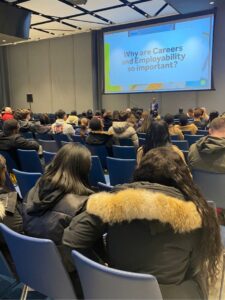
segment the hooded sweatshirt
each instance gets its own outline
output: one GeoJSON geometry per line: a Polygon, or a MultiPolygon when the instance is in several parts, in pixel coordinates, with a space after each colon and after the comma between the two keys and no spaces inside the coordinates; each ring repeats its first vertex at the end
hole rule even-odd
{"type": "Polygon", "coordinates": [[[108,132],[113,135],[115,139],[131,139],[133,143],[134,146],[137,147],[139,146],[139,142],[137,134],[134,128],[127,122],[113,122],[113,126],[109,128],[109,130],[108,132]]]}
{"type": "Polygon", "coordinates": [[[189,158],[189,163],[192,169],[204,170],[205,171],[220,173],[225,173],[225,138],[219,138],[211,136],[207,136],[202,138],[190,147],[188,158],[189,158]]]}

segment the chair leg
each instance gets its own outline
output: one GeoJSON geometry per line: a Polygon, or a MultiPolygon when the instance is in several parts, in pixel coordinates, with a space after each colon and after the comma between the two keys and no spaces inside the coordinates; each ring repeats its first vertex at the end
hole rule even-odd
{"type": "Polygon", "coordinates": [[[219,300],[222,300],[223,290],[224,283],[225,277],[225,253],[224,251],[223,258],[223,263],[222,272],[221,285],[220,289],[219,300]]]}
{"type": "Polygon", "coordinates": [[[27,298],[29,287],[26,285],[24,285],[22,291],[20,298],[20,300],[26,300],[27,298]]]}

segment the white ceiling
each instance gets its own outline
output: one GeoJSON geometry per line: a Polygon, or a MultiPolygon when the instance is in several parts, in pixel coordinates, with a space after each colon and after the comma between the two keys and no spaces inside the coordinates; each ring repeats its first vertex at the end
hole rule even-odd
{"type": "Polygon", "coordinates": [[[178,12],[163,0],[99,0],[88,0],[85,5],[74,6],[70,4],[65,0],[4,0],[4,2],[8,2],[31,11],[32,13],[30,36],[30,40],[34,40],[55,37],[63,35],[74,34],[82,32],[104,28],[106,26],[146,20],[152,18],[178,14],[178,12]]]}

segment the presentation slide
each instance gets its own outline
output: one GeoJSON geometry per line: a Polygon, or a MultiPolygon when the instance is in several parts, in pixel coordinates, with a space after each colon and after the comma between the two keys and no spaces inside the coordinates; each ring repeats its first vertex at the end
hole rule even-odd
{"type": "Polygon", "coordinates": [[[125,30],[105,32],[104,35],[104,93],[129,93],[179,91],[202,90],[208,90],[212,88],[212,63],[213,41],[214,15],[206,15],[197,17],[142,27],[131,28],[125,30]]]}

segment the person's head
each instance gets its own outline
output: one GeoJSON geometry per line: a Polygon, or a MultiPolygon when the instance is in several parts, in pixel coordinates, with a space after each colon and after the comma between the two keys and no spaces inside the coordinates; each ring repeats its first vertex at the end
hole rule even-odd
{"type": "Polygon", "coordinates": [[[77,112],[78,111],[74,110],[70,112],[72,113],[69,115],[73,116],[77,116],[77,112]]]}
{"type": "Polygon", "coordinates": [[[144,156],[134,173],[133,178],[134,182],[146,181],[147,182],[160,184],[173,187],[179,190],[183,195],[186,201],[191,201],[195,204],[202,219],[202,231],[201,238],[199,242],[200,247],[199,252],[199,264],[200,269],[206,270],[206,276],[215,283],[216,278],[215,274],[218,274],[218,270],[221,252],[221,243],[219,226],[216,215],[213,209],[209,206],[193,181],[188,168],[179,155],[169,147],[160,147],[162,148],[157,148],[150,151],[144,156]]]}
{"type": "Polygon", "coordinates": [[[66,120],[67,119],[67,115],[66,115],[65,111],[64,111],[60,109],[61,110],[58,110],[55,114],[55,115],[57,119],[61,119],[66,120]]]}
{"type": "Polygon", "coordinates": [[[179,114],[183,114],[183,108],[179,108],[179,114]]]}
{"type": "Polygon", "coordinates": [[[9,136],[16,134],[19,132],[19,128],[18,121],[14,119],[10,119],[12,120],[8,120],[4,122],[3,127],[3,131],[4,135],[9,136]]]}
{"type": "Polygon", "coordinates": [[[112,116],[113,121],[119,121],[120,117],[120,114],[118,110],[114,110],[112,116]]]}
{"type": "Polygon", "coordinates": [[[123,122],[127,121],[128,117],[129,119],[129,114],[126,112],[122,112],[124,111],[120,112],[119,117],[119,121],[123,122]]]}
{"type": "Polygon", "coordinates": [[[147,132],[146,137],[146,141],[144,146],[143,147],[144,154],[145,154],[150,150],[154,148],[166,146],[170,144],[171,143],[170,136],[167,123],[163,120],[156,120],[152,121],[149,129],[147,132]]]}
{"type": "Polygon", "coordinates": [[[89,120],[86,118],[81,118],[80,123],[80,125],[86,128],[86,126],[87,128],[89,124],[89,120]]]}
{"type": "Polygon", "coordinates": [[[101,111],[97,110],[95,113],[96,118],[97,117],[101,117],[101,111]]]}
{"type": "Polygon", "coordinates": [[[89,128],[93,131],[101,131],[103,130],[103,126],[102,122],[99,118],[95,117],[94,117],[90,120],[89,124],[89,128]]]}
{"type": "Polygon", "coordinates": [[[42,125],[46,125],[50,124],[50,122],[49,118],[47,114],[39,114],[39,120],[41,124],[42,125]]]}
{"type": "Polygon", "coordinates": [[[102,108],[101,110],[101,114],[102,116],[107,112],[106,109],[102,108]]]}
{"type": "Polygon", "coordinates": [[[69,143],[59,150],[56,155],[52,162],[48,165],[44,174],[41,180],[42,183],[48,182],[52,190],[53,189],[60,190],[66,194],[71,193],[82,195],[88,194],[90,192],[89,187],[88,178],[91,165],[91,154],[89,150],[85,147],[77,144],[69,143]]]}
{"type": "Polygon", "coordinates": [[[92,119],[93,115],[93,111],[90,109],[88,109],[86,115],[89,120],[92,119]]]}
{"type": "Polygon", "coordinates": [[[6,166],[6,162],[5,158],[1,155],[0,156],[0,187],[4,187],[5,186],[6,176],[6,170],[7,170],[6,166]]]}
{"type": "Polygon", "coordinates": [[[5,107],[4,112],[5,113],[12,114],[12,110],[11,107],[5,107]]]}
{"type": "Polygon", "coordinates": [[[214,119],[213,120],[210,124],[209,133],[211,136],[221,138],[225,138],[225,117],[218,117],[214,119]]]}
{"type": "Polygon", "coordinates": [[[148,111],[144,111],[142,114],[142,120],[143,118],[142,124],[140,128],[141,132],[147,133],[148,129],[149,130],[151,123],[151,119],[152,121],[150,113],[148,111]]]}
{"type": "Polygon", "coordinates": [[[21,109],[20,112],[21,120],[24,120],[29,121],[31,118],[31,112],[27,109],[21,109]]]}
{"type": "Polygon", "coordinates": [[[189,108],[188,111],[188,116],[189,118],[193,118],[194,116],[194,112],[193,108],[189,108]]]}
{"type": "Polygon", "coordinates": [[[182,114],[179,119],[180,125],[182,126],[186,126],[188,123],[188,119],[187,115],[183,114],[182,114]]]}
{"type": "Polygon", "coordinates": [[[217,111],[212,111],[211,113],[210,111],[209,118],[209,122],[213,122],[211,121],[213,120],[218,117],[219,117],[219,112],[217,111]]]}
{"type": "Polygon", "coordinates": [[[199,108],[198,108],[194,110],[194,119],[198,119],[197,120],[201,118],[202,114],[202,110],[199,108]]]}
{"type": "Polygon", "coordinates": [[[169,125],[173,125],[174,123],[174,118],[172,114],[166,114],[164,117],[164,121],[169,125]]]}

